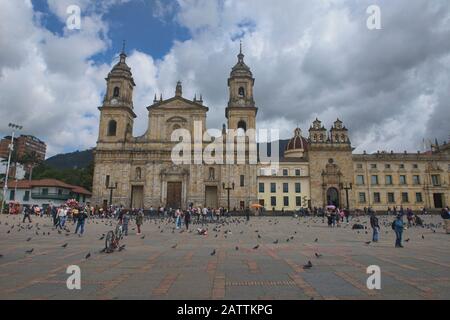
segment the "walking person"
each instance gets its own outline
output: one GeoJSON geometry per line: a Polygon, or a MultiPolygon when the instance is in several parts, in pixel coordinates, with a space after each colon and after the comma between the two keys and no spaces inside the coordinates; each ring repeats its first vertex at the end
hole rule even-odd
{"type": "Polygon", "coordinates": [[[77,222],[76,228],[75,230],[75,234],[78,234],[78,230],[80,230],[80,232],[79,236],[81,237],[84,233],[85,221],[88,217],[88,213],[86,207],[84,210],[80,209],[78,215],[76,216],[77,222]]]}
{"type": "Polygon", "coordinates": [[[23,209],[23,222],[21,223],[25,223],[25,220],[28,219],[29,223],[32,223],[31,219],[30,215],[31,217],[31,208],[30,210],[29,206],[24,206],[23,209]]]}
{"type": "Polygon", "coordinates": [[[398,214],[395,221],[393,223],[393,228],[395,232],[396,236],[396,240],[395,247],[398,248],[403,248],[402,243],[401,245],[402,239],[402,235],[404,227],[403,216],[400,214],[398,214]]]}
{"type": "Polygon", "coordinates": [[[137,235],[141,235],[141,227],[143,223],[144,218],[144,214],[142,209],[140,209],[137,214],[136,217],[137,235]]]}
{"type": "Polygon", "coordinates": [[[62,206],[58,212],[58,216],[59,220],[58,226],[62,229],[65,227],[65,223],[67,218],[67,213],[68,211],[66,207],[64,206],[62,206]]]}
{"type": "Polygon", "coordinates": [[[187,231],[189,228],[189,224],[191,220],[191,211],[188,209],[186,212],[184,217],[186,229],[187,231]]]}
{"type": "Polygon", "coordinates": [[[379,238],[379,233],[380,229],[379,222],[378,218],[376,216],[374,211],[371,211],[370,216],[370,224],[373,230],[373,234],[372,241],[374,242],[378,242],[379,238]]]}
{"type": "Polygon", "coordinates": [[[125,236],[128,236],[128,227],[130,219],[130,216],[128,210],[123,209],[123,214],[121,218],[122,225],[122,229],[125,236]]]}
{"type": "Polygon", "coordinates": [[[250,219],[250,211],[249,207],[246,207],[245,211],[246,221],[248,222],[250,219]]]}

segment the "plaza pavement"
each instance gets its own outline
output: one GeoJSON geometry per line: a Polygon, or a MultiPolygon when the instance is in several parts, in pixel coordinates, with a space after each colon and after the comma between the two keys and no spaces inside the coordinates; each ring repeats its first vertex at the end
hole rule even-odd
{"type": "MultiPolygon", "coordinates": [[[[424,217],[425,224],[434,223],[436,228],[412,228],[404,232],[405,249],[394,249],[394,234],[390,227],[391,218],[382,217],[381,241],[376,244],[366,244],[371,238],[371,230],[350,230],[357,217],[346,227],[329,229],[321,218],[263,217],[252,217],[249,224],[242,222],[222,226],[218,232],[213,232],[214,225],[209,225],[209,236],[196,235],[196,225],[191,226],[194,232],[172,233],[173,225],[158,221],[147,221],[143,227],[144,240],[133,231],[134,224],[130,224],[130,234],[122,243],[126,245],[126,250],[110,254],[100,253],[104,245],[101,235],[114,228],[107,221],[89,220],[84,237],[53,231],[49,219],[33,218],[32,229],[27,229],[27,222],[18,228],[22,215],[16,217],[1,215],[0,223],[0,299],[222,299],[226,300],[259,299],[264,300],[287,299],[450,299],[450,236],[438,225],[443,221],[438,217],[424,217]],[[381,290],[368,291],[366,268],[370,265],[378,265],[381,269],[381,290]],[[70,265],[78,265],[81,269],[81,290],[68,290],[66,268],[70,265]],[[314,266],[307,271],[302,268],[310,260],[314,266]],[[33,248],[32,254],[25,252],[33,248]],[[323,256],[318,259],[315,252],[323,256]],[[60,247],[67,242],[67,248],[60,247]],[[90,252],[91,258],[84,258],[90,252]]],[[[368,218],[364,217],[358,222],[368,225],[368,218]]],[[[74,232],[74,226],[69,222],[68,227],[74,232]]]]}

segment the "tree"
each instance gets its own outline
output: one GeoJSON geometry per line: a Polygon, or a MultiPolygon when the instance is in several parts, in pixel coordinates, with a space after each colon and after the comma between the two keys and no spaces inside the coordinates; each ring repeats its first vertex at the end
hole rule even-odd
{"type": "Polygon", "coordinates": [[[33,170],[36,166],[40,164],[42,161],[38,155],[35,151],[31,151],[24,154],[23,156],[19,161],[21,164],[29,168],[30,170],[28,174],[29,179],[30,181],[32,180],[33,170]]]}

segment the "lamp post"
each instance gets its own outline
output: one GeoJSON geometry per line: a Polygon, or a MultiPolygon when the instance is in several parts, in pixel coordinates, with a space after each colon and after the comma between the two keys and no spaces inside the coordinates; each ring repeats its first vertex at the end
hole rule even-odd
{"type": "Polygon", "coordinates": [[[345,183],[344,185],[342,182],[340,188],[346,191],[346,197],[347,209],[350,210],[349,203],[349,190],[352,190],[352,183],[345,183]]]}
{"type": "Polygon", "coordinates": [[[9,123],[9,128],[13,129],[12,130],[11,142],[9,145],[9,153],[6,171],[4,185],[3,192],[3,196],[0,209],[0,213],[3,213],[3,208],[5,203],[7,190],[8,188],[8,182],[10,166],[11,161],[12,153],[14,149],[14,142],[15,134],[16,130],[22,130],[23,127],[19,125],[13,123],[9,123]]]}
{"type": "Polygon", "coordinates": [[[112,185],[107,187],[107,189],[111,190],[110,191],[110,200],[109,205],[112,206],[113,191],[118,188],[118,184],[117,181],[113,187],[112,185]]]}
{"type": "Polygon", "coordinates": [[[229,182],[228,183],[228,184],[223,183],[223,189],[227,191],[227,200],[228,210],[228,214],[230,211],[230,191],[235,189],[235,183],[233,182],[232,181],[231,186],[229,182]]]}

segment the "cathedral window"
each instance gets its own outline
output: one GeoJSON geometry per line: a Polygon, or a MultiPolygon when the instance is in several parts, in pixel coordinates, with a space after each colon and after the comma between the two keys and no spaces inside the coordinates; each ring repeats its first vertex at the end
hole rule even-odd
{"type": "Polygon", "coordinates": [[[118,98],[120,95],[120,91],[119,87],[115,87],[114,89],[113,96],[114,98],[118,98]]]}
{"type": "Polygon", "coordinates": [[[106,135],[111,136],[116,136],[117,128],[117,122],[115,120],[111,120],[110,122],[109,120],[108,127],[108,134],[106,135]]]}
{"type": "Polygon", "coordinates": [[[245,97],[245,89],[242,87],[240,87],[238,91],[238,95],[241,97],[245,97]]]}

